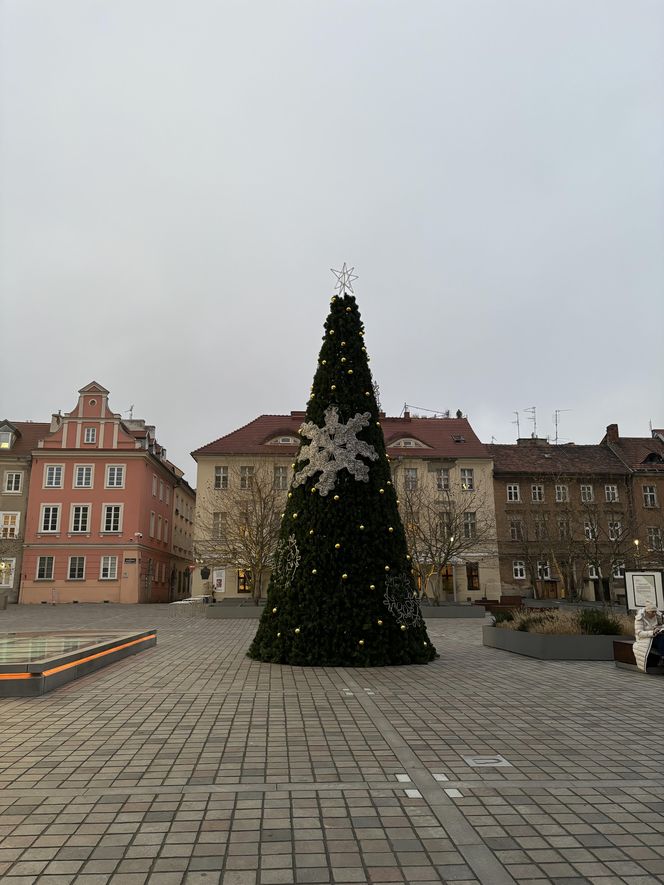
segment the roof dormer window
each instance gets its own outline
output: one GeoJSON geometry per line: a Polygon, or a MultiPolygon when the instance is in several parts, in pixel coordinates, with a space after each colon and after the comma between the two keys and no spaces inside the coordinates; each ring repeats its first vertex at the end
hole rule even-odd
{"type": "Polygon", "coordinates": [[[291,435],[283,435],[270,439],[268,442],[269,445],[299,445],[299,439],[291,435]]]}
{"type": "Polygon", "coordinates": [[[401,448],[427,448],[424,444],[418,440],[413,438],[401,438],[396,441],[390,444],[390,447],[401,448]]]}
{"type": "Polygon", "coordinates": [[[9,431],[0,431],[0,449],[10,449],[14,442],[14,434],[9,431]]]}

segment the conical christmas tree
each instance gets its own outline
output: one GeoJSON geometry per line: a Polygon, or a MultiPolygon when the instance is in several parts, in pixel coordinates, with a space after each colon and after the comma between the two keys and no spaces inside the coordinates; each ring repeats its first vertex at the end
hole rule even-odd
{"type": "Polygon", "coordinates": [[[428,637],[412,576],[411,564],[394,488],[363,338],[364,331],[350,282],[353,278],[345,267],[338,275],[340,295],[333,296],[305,420],[300,430],[301,444],[293,466],[294,474],[287,500],[265,608],[248,656],[258,660],[297,665],[342,666],[373,666],[427,663],[437,656],[428,637]]]}

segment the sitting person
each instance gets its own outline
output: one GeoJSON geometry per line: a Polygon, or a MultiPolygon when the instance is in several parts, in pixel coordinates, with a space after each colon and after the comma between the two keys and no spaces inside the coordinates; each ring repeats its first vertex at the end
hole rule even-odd
{"type": "Polygon", "coordinates": [[[633,647],[637,667],[646,673],[648,657],[651,652],[660,656],[660,665],[664,660],[664,616],[657,609],[655,603],[647,603],[643,609],[638,610],[635,619],[635,641],[633,647]]]}

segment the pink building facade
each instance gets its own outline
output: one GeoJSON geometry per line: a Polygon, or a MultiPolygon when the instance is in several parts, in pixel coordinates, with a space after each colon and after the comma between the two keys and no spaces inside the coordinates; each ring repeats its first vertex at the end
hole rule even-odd
{"type": "Polygon", "coordinates": [[[108,408],[108,391],[95,381],[80,390],[78,403],[70,413],[53,416],[49,431],[33,453],[26,517],[20,595],[20,603],[82,603],[89,602],[134,603],[167,602],[189,594],[188,578],[191,559],[181,547],[173,551],[173,525],[175,493],[193,499],[194,495],[177,468],[166,459],[166,452],[154,439],[154,429],[142,421],[124,420],[108,408]]]}

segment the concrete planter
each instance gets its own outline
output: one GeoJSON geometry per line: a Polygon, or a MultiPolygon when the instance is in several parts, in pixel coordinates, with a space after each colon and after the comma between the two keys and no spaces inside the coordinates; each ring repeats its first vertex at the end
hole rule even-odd
{"type": "Polygon", "coordinates": [[[207,606],[205,615],[207,619],[259,619],[264,610],[264,603],[257,605],[251,604],[247,605],[217,604],[211,604],[207,606]]]}
{"type": "Polygon", "coordinates": [[[477,605],[449,604],[444,604],[439,606],[431,605],[422,606],[422,613],[425,619],[448,618],[476,618],[483,619],[486,613],[484,607],[477,605]]]}
{"type": "Polygon", "coordinates": [[[498,648],[522,655],[545,660],[613,660],[613,641],[619,637],[608,635],[551,635],[523,632],[490,626],[483,626],[483,644],[489,647],[498,648]]]}

